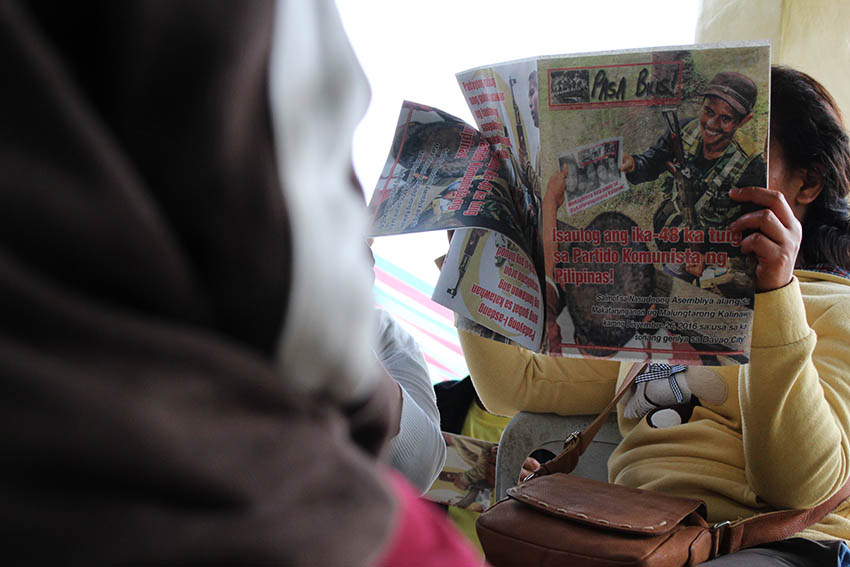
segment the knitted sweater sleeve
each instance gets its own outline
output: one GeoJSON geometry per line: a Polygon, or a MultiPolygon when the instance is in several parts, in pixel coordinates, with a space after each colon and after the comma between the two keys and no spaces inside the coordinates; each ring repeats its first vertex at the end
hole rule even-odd
{"type": "Polygon", "coordinates": [[[743,440],[749,482],[759,497],[777,507],[810,507],[826,499],[846,482],[850,476],[848,468],[850,419],[850,357],[846,348],[850,338],[850,295],[844,286],[834,286],[837,292],[802,297],[799,280],[795,279],[784,288],[756,295],[753,337],[750,365],[743,367],[739,387],[743,440]]]}
{"type": "Polygon", "coordinates": [[[402,392],[401,423],[399,433],[389,442],[388,463],[400,472],[422,492],[427,491],[441,470],[446,458],[446,448],[440,429],[440,422],[435,395],[424,356],[414,338],[406,331],[385,311],[378,309],[378,331],[376,351],[379,359],[389,374],[400,385],[402,392]]]}
{"type": "Polygon", "coordinates": [[[557,413],[563,415],[594,413],[600,411],[612,398],[620,364],[609,361],[582,359],[570,359],[537,354],[522,348],[504,344],[459,330],[460,340],[471,376],[477,392],[485,407],[492,413],[509,416],[521,411],[557,413]]]}

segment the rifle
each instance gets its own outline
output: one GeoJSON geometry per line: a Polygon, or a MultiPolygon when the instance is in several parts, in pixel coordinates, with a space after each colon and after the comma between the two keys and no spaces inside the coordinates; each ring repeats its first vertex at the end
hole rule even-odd
{"type": "Polygon", "coordinates": [[[458,279],[454,287],[447,289],[447,293],[451,295],[454,298],[457,294],[459,285],[463,278],[469,262],[477,246],[482,231],[473,229],[465,246],[459,267],[458,279]]]}
{"type": "Polygon", "coordinates": [[[676,109],[663,109],[662,113],[671,132],[671,139],[674,158],[673,162],[673,176],[676,189],[678,206],[682,213],[685,224],[692,228],[696,223],[696,215],[694,207],[694,199],[692,187],[692,172],[686,164],[684,156],[684,150],[681,139],[681,131],[676,109]]]}
{"type": "Polygon", "coordinates": [[[518,150],[520,159],[520,166],[523,171],[529,161],[528,152],[520,111],[514,93],[514,86],[517,82],[516,78],[511,76],[509,79],[510,86],[517,131],[518,150]]]}

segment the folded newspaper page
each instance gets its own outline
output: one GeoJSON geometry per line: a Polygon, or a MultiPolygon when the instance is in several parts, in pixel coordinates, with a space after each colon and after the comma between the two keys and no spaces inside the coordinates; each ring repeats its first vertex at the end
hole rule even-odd
{"type": "Polygon", "coordinates": [[[729,231],[729,224],[748,209],[728,196],[732,186],[766,186],[765,149],[769,119],[769,45],[749,44],[693,46],[534,58],[482,67],[458,73],[458,82],[476,122],[476,129],[438,110],[405,102],[391,152],[372,202],[374,235],[456,228],[433,298],[459,314],[457,327],[550,355],[646,361],[679,361],[691,364],[741,364],[749,360],[754,289],[754,261],[740,253],[741,235],[729,231]]]}
{"type": "Polygon", "coordinates": [[[451,433],[443,432],[447,448],[446,462],[438,477],[428,491],[424,494],[424,498],[437,503],[478,512],[483,512],[492,505],[495,492],[495,478],[497,443],[451,433]]]}

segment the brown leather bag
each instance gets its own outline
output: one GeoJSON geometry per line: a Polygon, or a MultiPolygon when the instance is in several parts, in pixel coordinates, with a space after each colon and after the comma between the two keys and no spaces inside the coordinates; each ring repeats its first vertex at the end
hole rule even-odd
{"type": "Polygon", "coordinates": [[[512,566],[629,567],[676,567],[697,565],[712,558],[762,543],[784,539],[819,521],[850,495],[850,482],[818,507],[801,510],[784,510],[758,515],[748,519],[709,525],[705,518],[705,505],[702,501],[631,488],[570,475],[578,460],[619,400],[646,365],[635,364],[609,406],[582,432],[569,435],[564,451],[519,485],[509,489],[506,497],[478,517],[476,529],[488,562],[495,567],[512,566]]]}

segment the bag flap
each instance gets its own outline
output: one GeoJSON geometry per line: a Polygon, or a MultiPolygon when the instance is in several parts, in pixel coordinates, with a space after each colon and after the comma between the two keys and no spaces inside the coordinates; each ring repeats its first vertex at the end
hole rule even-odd
{"type": "Polygon", "coordinates": [[[705,506],[702,501],[671,496],[651,491],[640,490],[561,473],[556,473],[535,478],[507,490],[508,496],[544,512],[580,523],[628,533],[651,535],[665,534],[681,523],[705,526],[705,506]]]}

